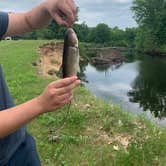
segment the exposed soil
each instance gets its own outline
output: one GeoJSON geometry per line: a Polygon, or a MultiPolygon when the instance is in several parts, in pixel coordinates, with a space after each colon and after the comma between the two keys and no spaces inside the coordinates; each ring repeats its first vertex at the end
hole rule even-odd
{"type": "Polygon", "coordinates": [[[122,54],[121,50],[109,48],[107,49],[102,49],[96,50],[97,52],[96,54],[97,56],[91,59],[91,62],[95,65],[104,65],[111,64],[120,63],[124,61],[125,59],[124,55],[123,57],[122,54]]]}
{"type": "Polygon", "coordinates": [[[32,63],[33,65],[38,67],[38,71],[39,75],[41,75],[45,77],[56,77],[59,72],[61,68],[62,62],[63,46],[63,42],[52,42],[44,44],[38,48],[39,58],[37,61],[32,63]]]}

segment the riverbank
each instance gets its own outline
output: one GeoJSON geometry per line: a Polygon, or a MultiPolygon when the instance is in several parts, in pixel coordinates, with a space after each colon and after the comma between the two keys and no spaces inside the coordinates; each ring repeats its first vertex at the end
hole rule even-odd
{"type": "Polygon", "coordinates": [[[85,51],[87,56],[83,56],[88,59],[90,63],[94,65],[94,66],[107,65],[111,66],[111,65],[123,63],[126,59],[124,55],[123,55],[124,53],[129,51],[130,49],[126,47],[103,47],[99,45],[98,44],[96,48],[94,45],[95,44],[91,44],[81,43],[80,46],[81,53],[82,55],[84,54],[83,52],[85,51]]]}
{"type": "MultiPolygon", "coordinates": [[[[156,126],[142,116],[137,117],[128,113],[124,113],[117,107],[98,99],[92,95],[83,87],[80,87],[75,90],[75,93],[70,110],[69,116],[66,121],[66,124],[60,132],[56,133],[57,129],[62,125],[66,114],[67,106],[56,112],[43,115],[31,122],[28,126],[28,131],[36,138],[39,153],[42,163],[47,166],[64,165],[110,165],[119,166],[140,165],[147,166],[156,165],[163,166],[166,162],[166,129],[156,126]]],[[[36,50],[41,45],[49,41],[2,41],[0,47],[2,51],[0,53],[2,66],[3,66],[9,88],[16,103],[18,104],[30,99],[40,94],[44,88],[49,82],[54,80],[54,78],[44,78],[38,75],[36,67],[32,65],[32,62],[36,61],[39,56],[36,50]]]]}

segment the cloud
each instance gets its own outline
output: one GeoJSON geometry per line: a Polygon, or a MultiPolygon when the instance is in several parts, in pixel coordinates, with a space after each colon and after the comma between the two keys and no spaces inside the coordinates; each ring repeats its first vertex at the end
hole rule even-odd
{"type": "Polygon", "coordinates": [[[113,2],[122,4],[131,3],[133,1],[131,0],[113,0],[113,2]]]}
{"type": "Polygon", "coordinates": [[[85,21],[88,25],[92,27],[99,23],[105,23],[109,25],[111,27],[119,26],[120,28],[131,27],[135,26],[135,24],[134,20],[130,17],[126,16],[132,14],[127,12],[129,11],[125,11],[125,12],[122,10],[123,11],[115,12],[117,11],[113,12],[98,12],[100,11],[92,12],[87,12],[81,15],[80,13],[80,20],[79,22],[85,21]],[[125,14],[124,16],[123,14],[124,12],[125,14]]]}
{"type": "Polygon", "coordinates": [[[26,0],[13,0],[15,1],[11,0],[7,0],[3,1],[0,1],[0,9],[6,11],[13,11],[22,12],[30,9],[34,6],[42,2],[44,0],[28,0],[30,1],[26,0]]]}
{"type": "Polygon", "coordinates": [[[92,1],[88,0],[80,1],[82,0],[76,0],[77,5],[80,7],[80,11],[79,16],[80,21],[78,22],[84,21],[90,26],[96,26],[96,24],[101,23],[105,23],[112,27],[118,26],[119,27],[123,29],[127,27],[133,27],[137,26],[136,23],[133,18],[133,15],[130,9],[132,4],[132,0],[96,0],[92,1]]]}

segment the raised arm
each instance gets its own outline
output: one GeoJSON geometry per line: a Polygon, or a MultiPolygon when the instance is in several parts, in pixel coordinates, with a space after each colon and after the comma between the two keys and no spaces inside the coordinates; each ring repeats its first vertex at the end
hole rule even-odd
{"type": "Polygon", "coordinates": [[[53,18],[59,25],[66,26],[70,26],[74,23],[76,15],[76,8],[75,4],[73,0],[47,0],[35,7],[31,10],[27,12],[23,13],[10,13],[9,16],[9,22],[7,31],[5,35],[5,36],[9,36],[21,34],[23,33],[32,31],[32,30],[44,27],[48,25],[53,18]]]}

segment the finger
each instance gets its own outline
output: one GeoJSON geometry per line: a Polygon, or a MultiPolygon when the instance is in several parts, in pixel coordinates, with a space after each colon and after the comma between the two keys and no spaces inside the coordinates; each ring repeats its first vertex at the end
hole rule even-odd
{"type": "Polygon", "coordinates": [[[59,108],[60,108],[67,104],[68,103],[72,100],[73,96],[70,96],[70,97],[64,100],[56,106],[58,107],[59,108]]]}
{"type": "Polygon", "coordinates": [[[73,96],[72,92],[70,92],[65,94],[64,94],[58,97],[58,99],[60,102],[60,103],[65,101],[71,97],[72,96],[73,96]]]}
{"type": "Polygon", "coordinates": [[[57,81],[52,82],[50,85],[51,87],[56,88],[61,88],[67,86],[71,84],[77,80],[77,77],[76,76],[72,76],[72,77],[65,78],[57,81]]]}
{"type": "Polygon", "coordinates": [[[76,81],[69,85],[68,86],[56,89],[56,93],[57,95],[61,95],[72,92],[73,89],[80,84],[80,80],[76,80],[76,81]]]}
{"type": "Polygon", "coordinates": [[[64,20],[63,20],[61,16],[57,14],[55,14],[54,17],[55,20],[59,25],[64,26],[68,26],[68,23],[64,20]]]}
{"type": "Polygon", "coordinates": [[[74,23],[75,19],[74,14],[72,11],[71,7],[66,4],[66,5],[60,7],[59,9],[59,13],[62,13],[60,14],[62,17],[63,20],[63,16],[65,20],[63,21],[65,21],[69,24],[67,25],[70,26],[74,23]]]}
{"type": "Polygon", "coordinates": [[[69,0],[68,2],[67,0],[68,7],[69,5],[73,13],[74,17],[76,17],[77,13],[77,8],[73,0],[69,0]]]}
{"type": "Polygon", "coordinates": [[[76,85],[77,86],[81,84],[81,80],[79,80],[77,79],[75,83],[76,85]]]}
{"type": "Polygon", "coordinates": [[[71,101],[73,97],[73,95],[68,98],[61,102],[60,106],[63,106],[71,101]]]}
{"type": "Polygon", "coordinates": [[[69,85],[69,86],[57,89],[56,90],[56,94],[60,95],[58,96],[63,95],[69,93],[74,89],[76,85],[74,84],[76,83],[69,85]]]}

